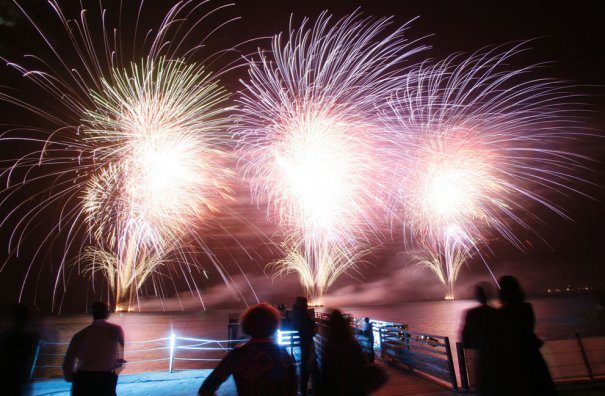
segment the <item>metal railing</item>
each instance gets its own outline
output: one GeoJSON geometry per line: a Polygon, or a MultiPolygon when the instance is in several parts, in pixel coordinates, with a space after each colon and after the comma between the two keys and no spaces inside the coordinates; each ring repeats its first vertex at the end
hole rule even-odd
{"type": "MultiPolygon", "coordinates": [[[[351,323],[357,337],[365,351],[374,350],[376,357],[388,363],[407,368],[454,390],[458,389],[449,338],[407,331],[408,325],[372,320],[373,345],[370,344],[363,319],[352,318],[351,323]]],[[[248,340],[240,336],[239,324],[233,320],[228,325],[228,340],[219,340],[179,336],[173,333],[167,337],[150,340],[126,342],[124,354],[127,362],[123,372],[127,374],[163,371],[171,372],[192,369],[213,368],[233,347],[248,340]]],[[[560,382],[601,379],[605,378],[605,337],[581,337],[577,335],[572,339],[546,340],[541,350],[555,381],[560,382]]],[[[30,377],[34,380],[62,377],[61,369],[68,343],[40,341],[36,349],[30,377]]],[[[472,354],[466,354],[461,344],[456,343],[460,388],[467,390],[473,388],[472,368],[474,363],[472,354]]],[[[293,330],[277,330],[276,341],[287,349],[296,362],[300,361],[300,340],[297,332],[293,330]]],[[[322,334],[329,317],[325,314],[318,314],[315,318],[320,328],[315,340],[318,352],[318,363],[321,363],[322,334]]]]}
{"type": "MultiPolygon", "coordinates": [[[[126,361],[124,372],[129,373],[162,371],[175,372],[177,362],[210,362],[214,363],[220,361],[225,354],[232,349],[229,345],[246,340],[217,340],[177,336],[173,333],[168,337],[151,340],[147,340],[127,342],[125,346],[124,356],[126,361]],[[145,365],[140,371],[133,367],[145,365]]],[[[40,340],[37,346],[29,379],[38,380],[59,377],[63,376],[61,370],[64,357],[69,343],[57,342],[51,342],[40,340]],[[41,372],[45,375],[35,376],[41,372]]]]}
{"type": "Polygon", "coordinates": [[[399,327],[386,326],[380,329],[381,357],[387,363],[405,367],[449,388],[456,392],[458,389],[449,337],[410,332],[399,327]]]}
{"type": "MultiPolygon", "coordinates": [[[[158,339],[127,342],[125,346],[124,356],[126,361],[125,373],[162,371],[172,372],[192,368],[201,368],[199,363],[211,362],[213,366],[223,358],[236,345],[248,340],[244,338],[238,339],[219,340],[178,336],[172,332],[170,336],[158,339]],[[140,371],[133,369],[133,365],[146,365],[144,369],[140,371]],[[188,363],[197,363],[194,367],[188,363]],[[147,344],[148,347],[139,347],[147,344]],[[177,368],[177,362],[180,367],[186,368],[177,368]]],[[[52,378],[62,376],[62,363],[69,343],[57,342],[50,342],[42,340],[38,342],[30,375],[30,379],[37,380],[52,378]],[[35,373],[42,371],[47,375],[35,377],[35,373]]],[[[286,348],[295,359],[300,359],[297,349],[300,345],[297,331],[284,331],[278,330],[276,337],[278,343],[286,348]]]]}
{"type": "MultiPolygon", "coordinates": [[[[539,349],[544,358],[554,381],[558,383],[581,381],[601,380],[605,378],[605,337],[581,337],[577,333],[575,337],[544,340],[544,345],[539,349]]],[[[461,386],[464,390],[475,389],[476,380],[473,376],[476,359],[476,354],[464,348],[459,341],[456,345],[457,349],[461,386]]]]}

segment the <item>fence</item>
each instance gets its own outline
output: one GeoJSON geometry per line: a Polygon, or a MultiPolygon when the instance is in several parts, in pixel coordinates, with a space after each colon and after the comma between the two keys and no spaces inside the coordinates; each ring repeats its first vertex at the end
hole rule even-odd
{"type": "Polygon", "coordinates": [[[428,377],[433,380],[457,391],[457,384],[449,338],[439,336],[410,332],[397,326],[386,326],[380,329],[381,356],[384,361],[391,364],[399,365],[428,377]]]}
{"type": "MultiPolygon", "coordinates": [[[[235,317],[228,322],[228,340],[217,340],[178,336],[173,333],[168,337],[152,340],[126,342],[124,356],[127,361],[123,373],[130,374],[145,372],[167,371],[171,372],[191,369],[212,368],[238,343],[245,341],[240,335],[239,325],[235,317]]],[[[424,335],[407,332],[407,326],[388,322],[372,320],[373,343],[369,343],[362,321],[352,319],[352,326],[361,344],[368,353],[371,347],[390,362],[404,365],[431,376],[432,371],[427,369],[423,363],[435,353],[431,348],[427,353],[416,346],[424,335]],[[405,353],[397,352],[400,345],[406,349],[405,353]]],[[[68,343],[46,342],[40,341],[31,373],[32,379],[37,380],[62,376],[61,365],[68,343]]],[[[277,330],[277,342],[286,348],[297,363],[300,363],[300,340],[297,332],[290,330],[277,330]]],[[[320,364],[327,315],[318,313],[316,320],[320,327],[316,340],[318,360],[320,364]]]]}
{"type": "MultiPolygon", "coordinates": [[[[435,336],[409,332],[408,325],[375,320],[370,320],[372,335],[368,334],[364,318],[350,318],[353,329],[363,351],[369,356],[371,348],[376,355],[388,364],[397,365],[411,370],[424,376],[433,381],[457,391],[457,383],[449,340],[447,337],[435,336]]],[[[318,364],[321,365],[321,352],[324,344],[328,317],[326,314],[320,314],[315,316],[319,327],[315,340],[316,348],[318,352],[318,364]]]]}
{"type": "MultiPolygon", "coordinates": [[[[173,333],[168,337],[152,340],[126,342],[124,354],[127,362],[122,373],[133,374],[143,372],[170,371],[170,372],[189,369],[212,368],[233,348],[228,345],[233,345],[246,340],[216,340],[177,336],[173,333]]],[[[33,380],[38,380],[58,377],[62,376],[61,366],[67,349],[68,343],[40,341],[37,346],[30,377],[33,380]]]]}
{"type": "MultiPolygon", "coordinates": [[[[445,337],[409,332],[407,325],[371,320],[373,337],[369,338],[362,319],[351,318],[351,324],[363,349],[368,353],[371,347],[386,363],[405,367],[449,388],[458,390],[449,338],[445,337]]],[[[228,325],[228,340],[217,340],[178,336],[174,334],[160,339],[126,342],[124,357],[128,361],[122,373],[129,374],[159,371],[178,371],[191,369],[212,368],[237,344],[247,340],[240,336],[239,324],[230,318],[228,325]]],[[[568,339],[546,340],[541,350],[555,382],[605,379],[605,337],[581,337],[577,335],[568,339]]],[[[62,377],[61,366],[68,344],[64,343],[40,341],[37,347],[30,377],[34,380],[62,377]]],[[[471,368],[475,362],[472,355],[457,342],[457,349],[460,386],[463,390],[472,389],[474,384],[471,368]]],[[[288,349],[295,361],[300,362],[299,337],[295,330],[277,330],[277,342],[288,349]]],[[[318,352],[318,363],[321,363],[321,354],[328,315],[321,313],[315,314],[319,329],[315,340],[318,352]]]]}
{"type": "MultiPolygon", "coordinates": [[[[581,337],[578,333],[574,338],[545,340],[544,344],[540,350],[545,360],[554,381],[559,383],[605,379],[605,337],[581,337]]],[[[461,383],[461,387],[465,389],[473,389],[476,381],[473,377],[472,367],[476,364],[474,352],[463,348],[461,343],[457,343],[458,359],[461,383]]]]}

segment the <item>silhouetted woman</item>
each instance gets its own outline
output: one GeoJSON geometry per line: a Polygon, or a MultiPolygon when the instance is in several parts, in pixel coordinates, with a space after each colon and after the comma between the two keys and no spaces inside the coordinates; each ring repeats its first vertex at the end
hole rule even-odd
{"type": "Polygon", "coordinates": [[[29,382],[30,372],[38,339],[36,334],[29,328],[32,320],[32,312],[27,305],[20,303],[15,303],[10,306],[8,310],[8,318],[11,323],[10,329],[6,332],[0,335],[0,395],[9,396],[25,396],[31,394],[31,387],[29,382]]]}
{"type": "Polygon", "coordinates": [[[348,321],[339,310],[334,310],[331,314],[328,323],[325,345],[323,349],[320,381],[322,390],[321,395],[333,395],[337,396],[341,395],[354,396],[368,394],[364,391],[362,380],[363,372],[363,368],[366,363],[361,347],[355,338],[348,321]]]}
{"type": "Polygon", "coordinates": [[[249,341],[228,353],[206,379],[197,393],[203,396],[212,395],[229,376],[233,375],[236,385],[238,395],[243,396],[295,396],[297,392],[297,380],[294,362],[286,350],[277,344],[273,338],[274,334],[279,326],[281,314],[269,304],[258,304],[248,308],[241,318],[241,326],[243,331],[252,337],[249,341]]]}
{"type": "Polygon", "coordinates": [[[534,333],[535,323],[535,316],[531,304],[525,301],[525,296],[516,278],[511,276],[505,276],[500,279],[500,300],[502,304],[500,311],[503,324],[502,329],[506,331],[511,354],[507,360],[511,364],[510,368],[516,378],[510,378],[509,384],[516,383],[518,388],[516,394],[521,394],[545,396],[556,395],[556,390],[545,362],[539,350],[543,343],[534,333]]]}

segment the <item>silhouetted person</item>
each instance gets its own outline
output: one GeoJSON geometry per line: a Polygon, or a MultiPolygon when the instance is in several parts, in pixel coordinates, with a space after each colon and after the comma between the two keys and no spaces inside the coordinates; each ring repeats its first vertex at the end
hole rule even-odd
{"type": "Polygon", "coordinates": [[[545,362],[539,350],[543,343],[534,333],[535,323],[535,317],[531,304],[525,301],[525,295],[515,277],[505,276],[499,280],[500,290],[500,300],[503,306],[500,308],[503,337],[510,337],[507,343],[510,353],[507,360],[512,365],[519,365],[511,367],[512,373],[518,378],[510,378],[508,383],[516,386],[515,395],[526,395],[545,396],[556,395],[556,390],[545,362]]]}
{"type": "Polygon", "coordinates": [[[253,337],[247,343],[234,349],[226,355],[219,364],[205,380],[197,393],[203,396],[212,395],[229,376],[233,374],[239,396],[255,395],[295,396],[297,391],[297,379],[294,361],[285,349],[277,344],[272,337],[278,328],[280,321],[280,314],[275,308],[268,304],[258,304],[249,308],[241,317],[241,327],[243,332],[253,337]]]}
{"type": "Polygon", "coordinates": [[[92,304],[93,323],[74,335],[69,345],[63,366],[64,377],[66,381],[72,382],[72,396],[115,396],[118,375],[116,370],[120,368],[124,362],[123,358],[124,335],[121,327],[107,321],[110,314],[110,309],[108,305],[99,301],[92,304]]]}
{"type": "Polygon", "coordinates": [[[463,345],[472,356],[473,367],[470,368],[473,375],[473,385],[477,390],[479,395],[483,396],[492,394],[490,390],[498,386],[496,377],[499,373],[498,361],[499,357],[495,355],[494,350],[495,335],[497,323],[497,310],[487,304],[489,285],[485,284],[477,284],[474,290],[475,294],[475,298],[481,305],[466,312],[462,336],[463,345]]]}
{"type": "Polygon", "coordinates": [[[356,396],[369,395],[371,386],[372,392],[386,382],[386,374],[374,365],[369,366],[366,357],[354,335],[349,322],[339,310],[333,310],[328,321],[325,343],[323,347],[320,374],[321,372],[321,395],[332,396],[356,396]]]}
{"type": "Polygon", "coordinates": [[[301,360],[300,367],[300,392],[301,396],[307,396],[308,381],[311,373],[312,375],[313,388],[317,386],[317,370],[315,356],[314,337],[316,329],[315,322],[308,311],[308,305],[306,297],[296,297],[295,301],[292,308],[292,329],[298,331],[300,339],[301,360]]]}
{"type": "Polygon", "coordinates": [[[29,379],[38,338],[35,332],[31,331],[28,327],[31,321],[31,312],[25,304],[19,303],[15,303],[8,308],[8,317],[10,324],[8,331],[0,335],[0,394],[8,396],[20,396],[32,394],[29,379]]]}
{"type": "Polygon", "coordinates": [[[364,326],[363,333],[366,338],[368,345],[368,361],[373,364],[375,360],[374,345],[374,337],[373,326],[371,322],[369,317],[364,317],[364,326]]]}

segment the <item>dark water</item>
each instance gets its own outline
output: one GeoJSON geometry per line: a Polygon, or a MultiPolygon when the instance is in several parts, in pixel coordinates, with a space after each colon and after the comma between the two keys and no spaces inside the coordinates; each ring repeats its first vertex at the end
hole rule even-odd
{"type": "MultiPolygon", "coordinates": [[[[155,339],[166,337],[172,332],[179,336],[223,340],[227,339],[227,328],[229,313],[238,313],[238,310],[217,310],[195,313],[191,312],[165,313],[131,313],[113,315],[109,320],[122,326],[125,332],[127,342],[155,339]]],[[[468,309],[476,305],[474,301],[462,300],[450,301],[412,302],[392,306],[350,307],[340,308],[345,312],[355,317],[369,317],[378,320],[408,324],[410,331],[440,336],[449,336],[452,343],[458,342],[464,313],[468,309]]],[[[534,308],[536,316],[536,332],[542,339],[569,338],[579,333],[583,336],[605,335],[605,314],[590,296],[565,296],[567,297],[546,298],[530,300],[534,308]]],[[[50,317],[45,320],[42,333],[45,339],[58,342],[68,342],[73,334],[90,322],[90,317],[85,315],[50,317]]],[[[154,364],[132,364],[127,368],[126,372],[137,372],[151,370],[165,370],[166,362],[162,361],[154,364]]],[[[127,360],[129,351],[139,347],[131,344],[127,349],[127,360]]],[[[137,359],[134,354],[130,354],[130,361],[137,359]]],[[[57,377],[60,372],[48,374],[57,377]]],[[[159,356],[146,356],[146,358],[154,358],[159,356]]]]}
{"type": "MultiPolygon", "coordinates": [[[[475,301],[467,300],[443,301],[405,303],[397,306],[381,307],[369,307],[349,308],[348,312],[357,317],[368,316],[372,318],[400,323],[408,324],[410,331],[450,337],[450,341],[458,341],[461,329],[465,311],[477,305],[475,301]]],[[[597,305],[591,296],[584,295],[580,296],[552,297],[528,300],[533,306],[536,317],[536,332],[541,338],[550,339],[574,337],[577,332],[583,336],[596,335],[605,335],[605,313],[597,305]]]]}
{"type": "MultiPolygon", "coordinates": [[[[227,339],[228,314],[242,312],[242,310],[233,309],[200,312],[152,313],[130,313],[113,315],[109,320],[122,326],[128,340],[133,341],[165,337],[173,331],[178,335],[219,339],[227,339]]],[[[453,340],[457,340],[464,314],[466,310],[476,305],[475,301],[465,300],[449,301],[412,302],[388,306],[354,307],[340,307],[341,310],[355,317],[369,317],[379,320],[408,324],[411,331],[449,337],[453,340]]],[[[531,300],[536,316],[536,331],[539,336],[547,339],[572,337],[577,333],[584,335],[605,335],[605,316],[590,296],[567,296],[531,300]]],[[[45,338],[55,341],[68,342],[74,333],[89,323],[90,317],[86,315],[71,315],[73,316],[49,317],[44,321],[44,329],[45,338]]]]}

